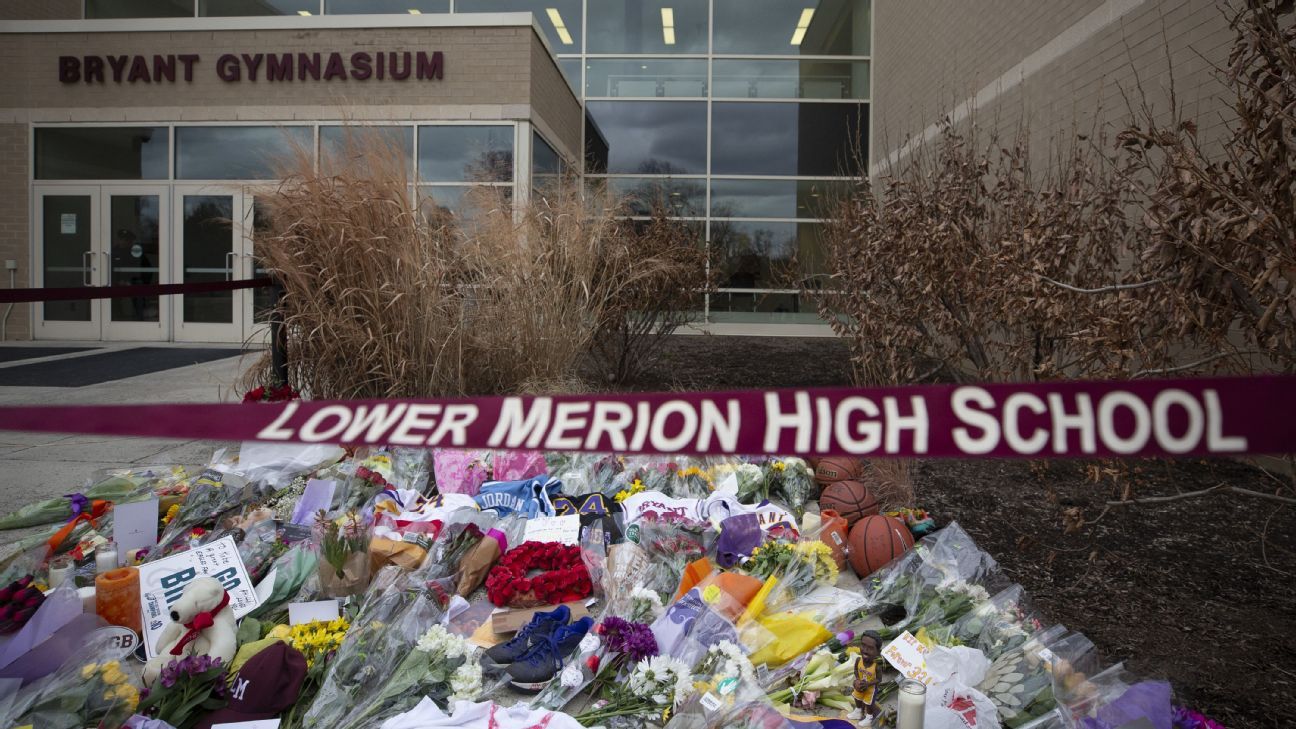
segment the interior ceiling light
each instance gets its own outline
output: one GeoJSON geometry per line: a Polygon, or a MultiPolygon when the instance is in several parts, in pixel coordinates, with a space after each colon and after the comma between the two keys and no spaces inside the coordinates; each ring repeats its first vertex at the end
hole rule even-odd
{"type": "Polygon", "coordinates": [[[546,12],[560,39],[564,45],[573,45],[573,40],[557,8],[547,8],[546,12]]]}
{"type": "Polygon", "coordinates": [[[408,13],[412,15],[421,15],[421,10],[417,9],[410,9],[409,8],[408,13]]]}
{"type": "Polygon", "coordinates": [[[791,45],[798,46],[802,43],[806,32],[814,14],[814,8],[805,8],[802,13],[798,22],[791,40],[791,45]]]}
{"type": "Polygon", "coordinates": [[[310,16],[313,14],[309,11],[303,10],[299,10],[298,13],[301,16],[310,16]]]}
{"type": "Polygon", "coordinates": [[[663,32],[663,40],[666,45],[675,45],[675,30],[673,13],[673,9],[669,7],[662,7],[661,13],[663,32]]]}

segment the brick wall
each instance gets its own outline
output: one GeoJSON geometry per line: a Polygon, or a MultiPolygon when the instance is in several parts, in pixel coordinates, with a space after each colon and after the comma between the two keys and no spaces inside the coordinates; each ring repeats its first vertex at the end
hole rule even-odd
{"type": "Polygon", "coordinates": [[[1064,3],[1041,3],[1028,0],[986,0],[975,3],[951,3],[940,0],[879,0],[875,6],[874,166],[911,135],[915,135],[981,92],[975,113],[979,124],[1007,135],[1028,124],[1036,151],[1047,149],[1049,139],[1069,141],[1074,131],[1112,130],[1129,115],[1123,94],[1144,95],[1157,111],[1168,110],[1170,81],[1173,77],[1178,102],[1187,114],[1197,118],[1207,140],[1218,138],[1227,115],[1228,97],[1212,72],[1211,63],[1224,65],[1233,36],[1214,0],[1080,0],[1064,3]],[[995,82],[1011,70],[1016,72],[1007,88],[995,82]]]}
{"type": "Polygon", "coordinates": [[[82,7],[82,0],[0,0],[0,20],[37,20],[60,19],[81,19],[82,7]]]}
{"type": "MultiPolygon", "coordinates": [[[[29,170],[28,129],[25,124],[0,124],[0,278],[0,287],[9,288],[9,272],[2,267],[5,260],[16,260],[19,265],[16,275],[16,287],[23,288],[31,285],[28,212],[30,208],[28,193],[29,170]]],[[[17,304],[7,319],[7,339],[27,339],[31,338],[30,323],[30,304],[17,304]]],[[[0,317],[9,305],[0,305],[0,317]]]]}
{"type": "Polygon", "coordinates": [[[548,139],[558,147],[558,151],[570,161],[579,163],[583,156],[580,151],[580,143],[582,128],[579,102],[572,93],[556,62],[538,37],[533,35],[531,53],[531,104],[533,112],[533,120],[548,139]],[[574,124],[567,121],[574,118],[579,122],[574,124]]]}

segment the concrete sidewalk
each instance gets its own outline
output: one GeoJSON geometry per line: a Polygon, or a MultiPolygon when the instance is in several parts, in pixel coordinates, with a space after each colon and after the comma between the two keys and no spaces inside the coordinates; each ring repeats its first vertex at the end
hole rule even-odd
{"type": "MultiPolygon", "coordinates": [[[[99,469],[142,464],[157,464],[195,466],[206,464],[214,450],[228,444],[207,441],[91,436],[68,436],[0,430],[0,513],[5,513],[33,501],[81,490],[89,477],[99,469]]],[[[144,345],[96,343],[87,343],[100,349],[39,359],[0,363],[0,404],[87,404],[197,402],[225,402],[238,400],[233,387],[242,371],[261,355],[257,352],[149,374],[73,388],[3,386],[5,368],[44,361],[68,359],[144,345]]],[[[11,343],[28,347],[32,343],[11,343]]]]}

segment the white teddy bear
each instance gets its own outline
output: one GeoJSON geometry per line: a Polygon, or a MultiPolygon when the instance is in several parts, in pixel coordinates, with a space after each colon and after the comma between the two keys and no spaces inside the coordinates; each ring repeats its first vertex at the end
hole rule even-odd
{"type": "Polygon", "coordinates": [[[237,650],[235,617],[229,603],[228,594],[219,581],[210,577],[199,577],[188,584],[170,611],[171,623],[164,629],[156,647],[156,656],[147,662],[143,675],[144,685],[152,685],[168,662],[191,655],[206,655],[220,659],[227,666],[237,650]]]}

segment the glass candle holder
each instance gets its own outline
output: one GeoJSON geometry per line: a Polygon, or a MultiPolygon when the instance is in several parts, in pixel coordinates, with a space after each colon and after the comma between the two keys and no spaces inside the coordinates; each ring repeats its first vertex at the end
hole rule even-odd
{"type": "Polygon", "coordinates": [[[120,566],[118,548],[116,544],[113,540],[109,540],[103,544],[95,548],[95,553],[96,572],[100,574],[116,569],[120,566]]]}
{"type": "Polygon", "coordinates": [[[65,582],[72,578],[74,573],[74,567],[70,559],[66,556],[58,556],[51,560],[49,566],[49,573],[48,584],[51,590],[57,588],[65,582]]]}
{"type": "Polygon", "coordinates": [[[923,729],[924,721],[926,685],[919,681],[912,679],[905,679],[899,685],[897,701],[897,729],[923,729]]]}
{"type": "Polygon", "coordinates": [[[142,620],[139,569],[132,567],[123,567],[102,572],[95,577],[95,610],[98,615],[111,624],[129,628],[142,635],[142,620]]]}

